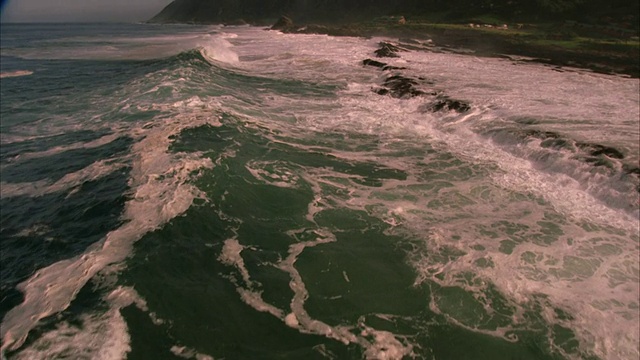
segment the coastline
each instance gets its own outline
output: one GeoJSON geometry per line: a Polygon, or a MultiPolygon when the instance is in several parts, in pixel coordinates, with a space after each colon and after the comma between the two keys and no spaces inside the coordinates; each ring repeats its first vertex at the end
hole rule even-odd
{"type": "Polygon", "coordinates": [[[471,27],[471,25],[423,23],[386,24],[382,25],[369,22],[340,24],[311,24],[303,25],[291,23],[280,26],[275,25],[269,29],[295,34],[325,34],[333,36],[376,37],[384,37],[425,41],[430,40],[440,48],[484,57],[505,57],[520,61],[538,62],[552,66],[559,71],[566,67],[587,69],[597,73],[640,78],[640,48],[637,40],[630,41],[604,40],[596,38],[581,38],[580,40],[551,38],[555,35],[542,31],[534,35],[529,32],[518,30],[504,29],[494,26],[471,27]]]}

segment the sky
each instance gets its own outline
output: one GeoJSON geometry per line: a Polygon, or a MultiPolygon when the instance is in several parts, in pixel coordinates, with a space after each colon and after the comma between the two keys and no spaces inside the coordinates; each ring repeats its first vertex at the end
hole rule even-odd
{"type": "Polygon", "coordinates": [[[2,4],[0,18],[1,22],[134,22],[147,20],[162,10],[172,0],[7,0],[0,0],[2,4]]]}

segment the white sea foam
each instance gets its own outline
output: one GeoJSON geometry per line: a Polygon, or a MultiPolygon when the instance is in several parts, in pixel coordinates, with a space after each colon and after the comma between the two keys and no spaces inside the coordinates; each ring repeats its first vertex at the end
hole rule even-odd
{"type": "MultiPolygon", "coordinates": [[[[510,255],[502,254],[491,247],[490,242],[480,242],[490,250],[493,267],[481,269],[470,265],[474,263],[474,259],[485,256],[466,249],[470,253],[444,265],[424,258],[415,264],[422,276],[446,286],[458,286],[461,282],[455,276],[471,270],[481,279],[492,282],[513,301],[516,307],[529,307],[539,293],[549,297],[549,304],[545,303],[544,319],[550,324],[558,324],[573,329],[582,341],[584,348],[608,359],[624,359],[636,357],[638,353],[637,309],[633,307],[637,302],[638,287],[637,266],[632,265],[635,261],[631,255],[610,255],[596,254],[592,257],[584,257],[577,254],[591,250],[586,239],[575,239],[578,243],[572,246],[562,243],[547,248],[531,244],[520,244],[510,255]],[[621,284],[612,286],[607,275],[619,263],[627,263],[631,266],[622,275],[621,284]],[[554,306],[571,313],[575,320],[559,319],[549,306],[554,306]],[[529,254],[538,258],[533,264],[528,264],[529,254]],[[445,275],[442,281],[435,274],[445,275]]],[[[514,320],[516,327],[525,324],[521,310],[514,320]]],[[[471,292],[482,293],[483,287],[465,286],[471,292]]],[[[504,330],[499,329],[493,334],[504,337],[504,330]]],[[[431,306],[432,310],[439,312],[437,304],[432,301],[431,306]]],[[[451,245],[451,241],[441,240],[442,246],[451,245]]],[[[431,250],[438,245],[430,245],[431,250]]],[[[469,328],[469,324],[459,324],[469,328]]],[[[569,358],[576,357],[566,353],[569,358]]]]}
{"type": "Polygon", "coordinates": [[[277,161],[270,162],[258,161],[250,161],[245,166],[248,171],[257,179],[271,185],[283,188],[295,188],[299,186],[298,183],[300,179],[290,167],[288,164],[277,161]]]}
{"type": "Polygon", "coordinates": [[[282,310],[266,302],[262,298],[262,292],[254,289],[260,285],[255,283],[250,279],[249,272],[245,265],[241,252],[246,248],[235,238],[225,240],[220,256],[217,259],[222,263],[229,266],[234,266],[240,273],[244,282],[244,286],[238,285],[237,279],[233,278],[232,279],[236,286],[236,290],[239,294],[242,301],[256,310],[262,312],[266,312],[278,318],[283,318],[284,314],[282,310]]]}
{"type": "Polygon", "coordinates": [[[104,313],[83,313],[80,317],[81,326],[67,321],[58,323],[55,329],[46,332],[36,340],[33,345],[15,355],[15,359],[48,359],[68,357],[79,358],[87,358],[103,360],[114,360],[126,358],[127,353],[131,350],[130,339],[125,321],[120,314],[119,309],[135,303],[141,310],[146,310],[146,303],[132,288],[124,287],[119,287],[105,296],[104,300],[112,306],[104,313]]]}
{"type": "Polygon", "coordinates": [[[87,281],[110,264],[119,263],[130,254],[132,245],[146,233],[158,228],[174,217],[185,212],[196,198],[205,198],[203,193],[187,181],[200,169],[214,167],[210,159],[201,157],[199,153],[171,155],[168,151],[168,147],[171,142],[170,136],[179,133],[182,129],[207,124],[217,124],[215,117],[195,117],[188,112],[188,102],[184,114],[173,118],[158,119],[155,127],[148,128],[142,127],[132,129],[130,135],[138,140],[132,147],[133,158],[129,184],[132,190],[131,200],[127,201],[122,218],[128,220],[124,225],[108,233],[103,241],[90,246],[84,254],[73,258],[60,261],[37,271],[32,277],[17,286],[26,297],[22,303],[8,312],[3,320],[2,333],[2,351],[18,349],[23,343],[30,330],[36,326],[40,319],[64,310],[74,298],[87,281]]]}
{"type": "MultiPolygon", "coordinates": [[[[362,152],[338,152],[329,145],[324,150],[342,160],[352,162],[378,162],[408,172],[408,179],[403,181],[387,180],[375,191],[354,184],[349,176],[327,169],[303,169],[308,173],[299,175],[308,183],[329,185],[349,193],[343,198],[333,195],[329,198],[316,188],[307,219],[311,221],[316,213],[330,207],[344,207],[363,210],[384,209],[373,213],[392,225],[392,232],[400,233],[408,229],[418,238],[434,229],[444,229],[445,234],[463,236],[459,241],[446,236],[426,236],[428,245],[415,251],[423,256],[438,249],[455,248],[467,254],[446,263],[414,262],[420,273],[418,282],[434,278],[435,273],[446,274],[444,285],[461,286],[454,275],[470,271],[491,282],[519,308],[536,292],[548,296],[550,303],[569,312],[576,320],[566,321],[548,315],[546,321],[574,329],[583,347],[605,358],[617,359],[637,355],[638,326],[637,295],[637,216],[610,206],[602,200],[608,195],[588,188],[598,181],[593,175],[587,181],[578,174],[563,174],[542,169],[525,156],[521,157],[479,135],[482,130],[506,123],[510,117],[531,117],[545,122],[542,128],[560,132],[579,141],[612,142],[627,148],[631,164],[637,157],[638,82],[634,80],[579,72],[554,73],[539,65],[514,65],[504,60],[435,53],[402,53],[403,60],[384,59],[391,64],[405,66],[409,76],[425,76],[435,81],[435,89],[453,97],[471,102],[473,110],[466,114],[425,114],[419,110],[426,100],[421,98],[402,100],[379,96],[367,90],[385,77],[375,69],[353,68],[370,55],[377,40],[359,42],[346,52],[344,46],[349,40],[331,43],[319,35],[310,47],[303,36],[289,42],[289,35],[254,35],[271,45],[260,59],[252,59],[249,54],[252,45],[234,38],[242,65],[254,71],[316,82],[344,78],[348,84],[333,105],[318,99],[297,102],[295,98],[264,96],[263,111],[276,110],[291,115],[300,128],[269,123],[269,127],[294,138],[303,137],[305,131],[352,133],[379,136],[379,149],[362,152]],[[385,158],[384,146],[394,147],[391,138],[398,144],[406,141],[408,149],[425,141],[440,151],[452,153],[461,162],[491,169],[486,179],[480,174],[463,181],[447,181],[453,190],[444,192],[435,184],[424,184],[415,158],[385,158]],[[520,243],[510,256],[497,249],[500,242],[480,234],[474,226],[483,227],[501,219],[535,228],[549,214],[557,213],[567,223],[560,224],[562,233],[552,245],[520,243]],[[596,249],[591,243],[597,235],[582,228],[587,223],[605,229],[598,234],[606,245],[621,249],[621,253],[575,255],[596,249]],[[529,253],[541,254],[543,260],[527,266],[521,258],[529,253]],[[473,263],[488,255],[494,267],[480,268],[473,263]],[[460,220],[449,218],[460,211],[468,212],[470,216],[460,220]],[[444,202],[438,211],[432,210],[434,198],[444,202]],[[602,133],[603,119],[614,132],[602,133]],[[475,243],[487,249],[479,252],[469,248],[475,243]],[[611,233],[620,230],[624,233],[614,240],[611,233]],[[531,196],[518,202],[516,193],[531,196]],[[440,227],[432,225],[434,221],[444,222],[440,227]],[[330,63],[332,72],[322,71],[330,63]],[[531,207],[532,201],[540,201],[539,206],[531,207]],[[468,198],[470,204],[456,203],[468,198]],[[401,200],[404,194],[413,201],[401,200]]],[[[304,311],[287,314],[288,325],[304,328],[304,311]]],[[[303,295],[303,288],[294,280],[291,287],[303,295]]],[[[507,329],[498,329],[492,334],[503,337],[507,329]]],[[[482,288],[469,288],[475,294],[481,294],[482,288]]],[[[251,167],[256,178],[265,178],[251,167]]]]}
{"type": "Polygon", "coordinates": [[[185,346],[174,345],[169,349],[173,354],[181,358],[189,359],[204,360],[215,360],[212,356],[200,353],[193,349],[185,346]]]}
{"type": "MultiPolygon", "coordinates": [[[[249,274],[242,259],[241,252],[243,248],[235,238],[226,240],[223,247],[219,260],[225,264],[237,267],[248,285],[247,288],[237,287],[243,301],[258,311],[267,312],[280,319],[288,326],[294,328],[303,333],[316,334],[337,340],[345,344],[355,343],[363,347],[366,359],[399,359],[412,354],[412,345],[401,342],[392,333],[377,330],[367,326],[363,322],[349,326],[345,325],[332,326],[320,320],[312,318],[307,312],[304,306],[309,294],[299,272],[295,267],[295,263],[300,255],[305,249],[336,241],[335,236],[325,228],[312,231],[315,236],[313,240],[294,242],[289,248],[288,256],[274,265],[290,275],[290,286],[294,294],[290,304],[290,312],[285,315],[284,311],[265,302],[257,291],[250,289],[254,286],[249,280],[249,274]],[[351,331],[357,328],[361,330],[361,335],[356,335],[351,331]]],[[[308,220],[314,222],[313,215],[317,206],[317,197],[309,206],[308,220]]],[[[288,231],[288,235],[296,239],[301,231],[306,233],[305,229],[288,231]]],[[[320,191],[320,185],[311,182],[315,191],[320,191]]],[[[345,281],[350,281],[345,273],[344,273],[345,281]]]]}
{"type": "Polygon", "coordinates": [[[33,74],[33,71],[27,70],[14,70],[16,71],[12,71],[2,72],[0,74],[0,78],[4,78],[19,77],[31,75],[33,74]]]}
{"type": "Polygon", "coordinates": [[[371,345],[364,351],[364,357],[368,359],[388,360],[395,359],[402,359],[408,356],[414,355],[412,349],[411,345],[406,345],[396,339],[395,335],[387,331],[382,331],[373,329],[365,325],[361,333],[362,336],[372,338],[371,345]]]}
{"type": "MultiPolygon", "coordinates": [[[[378,39],[333,38],[325,36],[276,34],[250,28],[236,29],[240,36],[224,38],[234,46],[230,59],[239,68],[264,76],[342,86],[339,97],[313,98],[298,96],[279,96],[256,89],[261,103],[246,112],[265,114],[265,118],[286,119],[279,123],[258,124],[272,129],[274,140],[303,138],[313,132],[377,136],[377,149],[361,151],[336,151],[329,145],[319,148],[342,161],[353,163],[376,163],[407,172],[407,180],[385,180],[374,189],[355,183],[356,176],[329,169],[295,169],[308,173],[295,174],[313,187],[314,198],[308,207],[307,219],[313,223],[315,214],[327,208],[343,207],[367,212],[392,225],[388,232],[405,236],[419,244],[409,258],[418,272],[416,286],[431,280],[446,286],[459,286],[479,297],[492,282],[516,309],[513,326],[518,326],[530,297],[540,293],[548,298],[543,315],[548,323],[571,327],[585,347],[606,359],[637,358],[638,301],[637,218],[608,207],[569,178],[540,171],[525,158],[520,158],[476,134],[512,116],[530,116],[545,120],[544,128],[561,130],[577,139],[606,139],[626,145],[633,157],[637,153],[638,81],[591,74],[546,72],[540,65],[513,65],[505,61],[448,54],[402,53],[404,60],[384,60],[407,67],[406,74],[435,79],[436,89],[472,103],[474,110],[465,116],[454,114],[423,114],[419,110],[425,99],[400,100],[376,95],[368,89],[385,78],[378,70],[360,66],[362,60],[371,56],[378,39]],[[478,231],[489,228],[499,219],[537,229],[540,222],[557,221],[562,232],[552,244],[536,243],[544,234],[525,233],[529,238],[516,246],[510,255],[499,249],[501,239],[508,238],[504,230],[497,239],[478,231]],[[419,151],[416,156],[390,157],[398,148],[423,149],[428,145],[443,153],[450,154],[459,165],[443,165],[450,174],[440,180],[426,177],[439,160],[419,151]],[[462,284],[458,275],[470,271],[484,281],[484,285],[462,284]],[[552,306],[568,311],[575,320],[561,320],[552,312],[552,306]],[[602,137],[602,121],[619,133],[602,137]],[[489,258],[494,266],[480,267],[473,264],[481,258],[489,258]],[[321,185],[343,190],[342,194],[325,194],[321,185]],[[447,258],[447,249],[461,252],[457,258],[447,258]],[[256,44],[260,44],[264,53],[254,57],[256,44]],[[489,169],[490,174],[473,173],[478,168],[489,169]],[[548,117],[563,117],[562,121],[551,121],[548,117]],[[616,109],[605,103],[623,105],[616,109]]],[[[344,343],[360,343],[369,358],[397,358],[412,354],[411,344],[402,337],[357,324],[334,327],[310,317],[303,306],[309,294],[294,264],[305,248],[335,241],[332,234],[323,228],[315,240],[295,242],[278,267],[289,274],[294,295],[288,310],[279,309],[263,301],[257,284],[252,283],[240,252],[248,250],[234,238],[225,243],[219,260],[238,269],[247,287],[237,287],[242,300],[258,311],[268,312],[299,331],[331,337],[344,343]]],[[[263,163],[246,164],[256,179],[282,188],[299,182],[279,170],[265,173],[263,163]]],[[[145,172],[163,174],[171,165],[169,160],[153,169],[134,171],[132,184],[139,202],[147,203],[155,191],[144,191],[145,172]]],[[[137,238],[148,229],[146,221],[159,225],[171,217],[157,214],[116,230],[122,239],[137,238]]],[[[128,220],[145,211],[161,208],[164,198],[126,214],[128,220]]],[[[175,103],[176,109],[207,104],[199,99],[175,103]]],[[[90,259],[88,267],[70,264],[90,273],[104,264],[90,259]]],[[[486,332],[496,336],[505,336],[505,328],[486,332]]],[[[312,148],[291,140],[292,146],[308,150],[312,148]]],[[[16,337],[3,331],[5,344],[16,337]]],[[[460,326],[481,332],[471,324],[459,322],[460,326]]],[[[112,243],[127,248],[131,240],[112,243]]],[[[346,141],[357,147],[358,136],[346,141]]],[[[232,95],[219,100],[234,103],[232,95]]],[[[442,311],[431,301],[433,311],[442,311]]],[[[121,258],[109,255],[110,262],[121,258]]],[[[63,305],[54,303],[54,312],[63,305]]],[[[71,276],[83,271],[69,271],[71,276]]],[[[169,212],[178,213],[182,206],[169,212]]],[[[134,170],[144,167],[136,163],[134,170]]]]}
{"type": "Polygon", "coordinates": [[[254,291],[239,287],[238,286],[237,290],[241,298],[245,303],[253,308],[258,311],[262,312],[266,312],[278,318],[283,319],[284,315],[283,311],[272,305],[265,302],[262,298],[261,292],[254,291]]]}
{"type": "MultiPolygon", "coordinates": [[[[345,344],[356,343],[364,348],[364,354],[367,359],[399,359],[412,354],[412,345],[401,342],[391,332],[376,330],[361,323],[350,326],[339,325],[331,326],[319,320],[312,318],[307,312],[304,307],[306,299],[310,296],[300,274],[294,265],[300,255],[305,249],[336,241],[335,236],[326,230],[315,230],[317,236],[314,240],[299,242],[290,245],[288,257],[279,263],[278,267],[290,275],[290,287],[294,293],[290,306],[292,311],[284,319],[288,326],[297,328],[300,332],[320,335],[337,340],[345,344]],[[360,336],[356,335],[351,331],[356,328],[361,328],[360,336]]],[[[294,237],[298,234],[294,231],[289,234],[294,237]]]]}
{"type": "Polygon", "coordinates": [[[233,238],[225,240],[223,248],[221,254],[218,259],[224,264],[234,266],[241,272],[242,278],[247,286],[251,287],[251,282],[250,277],[243,260],[241,254],[241,252],[244,248],[238,241],[236,238],[233,238]]]}
{"type": "Polygon", "coordinates": [[[225,39],[233,36],[226,34],[217,34],[219,35],[214,35],[205,40],[201,40],[203,48],[203,55],[207,58],[214,61],[232,64],[238,63],[239,59],[238,55],[232,49],[233,45],[225,39]]]}
{"type": "MultiPolygon", "coordinates": [[[[328,231],[317,230],[313,232],[318,236],[315,240],[294,243],[290,246],[288,257],[275,265],[282,270],[288,273],[291,277],[290,286],[294,293],[290,306],[291,311],[285,315],[284,311],[262,300],[261,292],[253,289],[257,285],[250,280],[250,276],[241,255],[244,248],[235,238],[225,240],[221,254],[217,259],[224,264],[236,267],[242,275],[246,287],[238,286],[236,289],[240,295],[241,300],[257,311],[269,313],[275,317],[280,319],[288,326],[296,329],[303,333],[320,335],[337,340],[345,344],[356,343],[365,349],[364,355],[368,359],[400,359],[408,355],[412,355],[412,345],[401,342],[392,333],[385,331],[380,331],[365,325],[363,321],[351,326],[331,326],[310,316],[305,309],[304,305],[309,295],[301,276],[294,265],[298,257],[306,248],[336,241],[335,237],[328,231]],[[359,337],[351,332],[356,328],[362,329],[359,337]]],[[[292,231],[289,235],[295,237],[298,232],[292,231]]],[[[345,274],[345,280],[349,281],[345,274]]]]}
{"type": "Polygon", "coordinates": [[[47,359],[71,357],[76,358],[87,358],[105,360],[113,360],[126,358],[126,354],[130,351],[130,341],[125,322],[117,310],[110,310],[107,314],[81,317],[81,327],[65,322],[58,323],[56,328],[43,334],[28,348],[14,356],[15,359],[47,359]]]}

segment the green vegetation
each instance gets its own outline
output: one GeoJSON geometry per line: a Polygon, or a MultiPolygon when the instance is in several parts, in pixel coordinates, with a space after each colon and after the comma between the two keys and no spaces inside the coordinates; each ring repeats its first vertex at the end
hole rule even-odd
{"type": "Polygon", "coordinates": [[[602,32],[600,27],[584,28],[570,22],[520,23],[508,22],[491,15],[479,15],[464,23],[460,21],[446,21],[447,15],[440,13],[433,15],[406,19],[404,24],[383,24],[373,21],[363,21],[344,26],[345,35],[357,34],[365,36],[384,35],[402,38],[433,39],[436,44],[473,49],[477,55],[486,55],[491,56],[507,54],[536,58],[540,61],[562,66],[566,65],[590,68],[599,72],[628,74],[633,77],[639,77],[640,53],[640,42],[637,36],[621,36],[617,34],[602,32]]]}

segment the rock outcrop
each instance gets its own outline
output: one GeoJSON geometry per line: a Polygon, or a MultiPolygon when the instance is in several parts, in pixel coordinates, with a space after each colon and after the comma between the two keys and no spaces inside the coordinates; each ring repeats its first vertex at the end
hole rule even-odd
{"type": "Polygon", "coordinates": [[[361,63],[366,66],[370,66],[379,68],[386,71],[387,70],[399,70],[406,69],[403,67],[398,67],[389,65],[375,60],[370,59],[366,59],[361,63]]]}
{"type": "Polygon", "coordinates": [[[288,17],[283,15],[280,18],[275,24],[271,26],[271,30],[288,30],[293,28],[294,24],[291,18],[288,17]]]}
{"type": "Polygon", "coordinates": [[[449,111],[454,111],[460,113],[466,112],[470,110],[470,105],[465,102],[458,100],[451,99],[446,97],[442,97],[427,106],[426,106],[425,110],[433,112],[444,111],[444,110],[449,111]]]}
{"type": "Polygon", "coordinates": [[[399,57],[398,52],[406,50],[402,49],[395,45],[391,44],[387,42],[380,42],[379,44],[380,48],[373,53],[375,53],[377,57],[399,57]]]}

